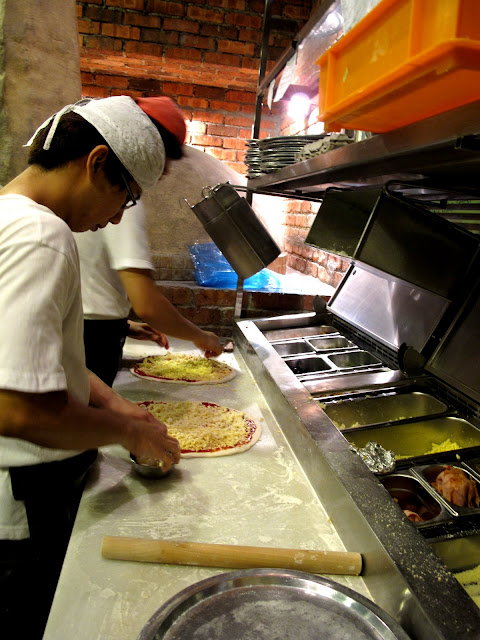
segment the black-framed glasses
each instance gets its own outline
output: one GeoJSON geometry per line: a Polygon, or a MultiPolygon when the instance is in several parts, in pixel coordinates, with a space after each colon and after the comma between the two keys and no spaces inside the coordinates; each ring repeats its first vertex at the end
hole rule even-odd
{"type": "Polygon", "coordinates": [[[136,205],[137,201],[124,174],[121,170],[120,175],[121,177],[128,194],[128,198],[129,198],[126,202],[123,207],[123,209],[127,209],[132,207],[136,205]]]}

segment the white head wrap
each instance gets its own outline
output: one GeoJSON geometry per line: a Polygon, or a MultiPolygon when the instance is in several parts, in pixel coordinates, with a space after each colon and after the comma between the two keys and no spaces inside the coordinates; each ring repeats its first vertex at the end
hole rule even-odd
{"type": "Polygon", "coordinates": [[[156,127],[142,109],[129,96],[115,96],[110,98],[98,99],[86,99],[65,107],[45,121],[37,130],[25,146],[30,146],[40,130],[44,128],[53,120],[52,125],[45,140],[44,149],[49,149],[60,118],[67,112],[72,111],[80,115],[94,127],[106,141],[122,164],[132,176],[142,190],[150,188],[156,184],[163,172],[165,164],[165,150],[162,139],[156,127]]]}

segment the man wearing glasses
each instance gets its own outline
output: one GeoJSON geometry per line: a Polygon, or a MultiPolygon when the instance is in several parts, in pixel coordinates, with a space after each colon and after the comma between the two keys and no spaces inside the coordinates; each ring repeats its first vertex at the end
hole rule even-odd
{"type": "Polygon", "coordinates": [[[166,468],[179,461],[179,443],[168,435],[166,427],[146,411],[118,395],[84,366],[83,319],[78,255],[72,231],[96,230],[120,221],[126,207],[158,182],[165,166],[165,151],[161,136],[149,117],[129,96],[118,96],[101,100],[89,100],[67,106],[46,121],[31,138],[28,167],[0,191],[0,449],[0,614],[4,636],[41,639],[86,474],[95,457],[97,447],[117,443],[138,456],[160,459],[166,468]]]}

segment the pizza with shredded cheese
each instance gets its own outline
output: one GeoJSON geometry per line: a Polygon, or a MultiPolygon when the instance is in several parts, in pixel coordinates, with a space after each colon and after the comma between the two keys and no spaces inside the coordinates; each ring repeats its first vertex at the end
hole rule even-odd
{"type": "Polygon", "coordinates": [[[166,402],[145,401],[137,404],[144,407],[167,426],[169,435],[179,440],[181,451],[181,457],[204,457],[223,456],[235,454],[245,451],[253,446],[261,436],[261,426],[243,412],[209,402],[188,401],[166,402]]]}
{"type": "Polygon", "coordinates": [[[237,373],[230,366],[216,360],[193,354],[167,352],[166,354],[147,357],[130,369],[131,373],[139,377],[163,382],[197,384],[213,384],[226,382],[234,377],[237,373]]]}

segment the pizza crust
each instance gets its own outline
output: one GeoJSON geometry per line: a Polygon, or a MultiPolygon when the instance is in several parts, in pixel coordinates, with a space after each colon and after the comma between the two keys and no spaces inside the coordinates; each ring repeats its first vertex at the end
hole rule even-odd
{"type": "MultiPolygon", "coordinates": [[[[217,384],[226,382],[234,378],[237,372],[233,368],[226,364],[212,359],[211,362],[219,362],[219,364],[229,370],[227,374],[217,378],[197,380],[189,379],[178,379],[160,376],[150,375],[141,371],[142,364],[149,358],[154,358],[158,360],[167,356],[171,359],[177,358],[190,358],[189,354],[177,353],[170,353],[163,356],[149,356],[147,357],[139,363],[130,368],[130,371],[133,375],[142,379],[152,380],[158,382],[174,384],[202,385],[207,384],[217,384]]],[[[190,356],[195,359],[210,362],[210,360],[204,357],[198,356],[190,356]]]]}
{"type": "Polygon", "coordinates": [[[185,458],[202,457],[215,457],[232,455],[246,451],[255,445],[261,435],[261,428],[259,424],[243,412],[209,402],[198,402],[190,401],[168,402],[144,401],[138,403],[167,425],[169,434],[179,440],[181,448],[181,457],[185,458]],[[194,443],[202,440],[202,436],[208,444],[208,450],[197,449],[193,450],[194,446],[202,446],[194,443]],[[198,419],[198,430],[190,426],[198,419]]]}

